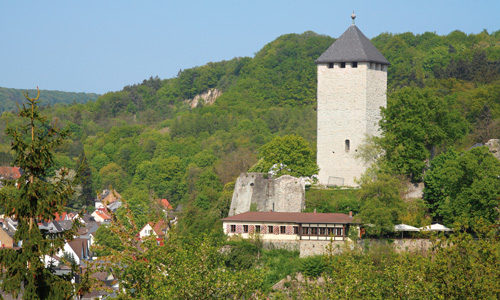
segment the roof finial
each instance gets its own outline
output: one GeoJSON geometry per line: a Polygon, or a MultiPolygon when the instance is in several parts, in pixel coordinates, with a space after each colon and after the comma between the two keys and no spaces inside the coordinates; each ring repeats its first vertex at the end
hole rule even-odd
{"type": "Polygon", "coordinates": [[[354,9],[352,14],[351,15],[352,23],[354,26],[355,22],[356,14],[354,13],[354,9]]]}

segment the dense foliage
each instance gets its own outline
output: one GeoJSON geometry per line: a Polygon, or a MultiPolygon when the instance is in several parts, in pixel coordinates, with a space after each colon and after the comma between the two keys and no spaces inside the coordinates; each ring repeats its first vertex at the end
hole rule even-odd
{"type": "Polygon", "coordinates": [[[259,150],[259,160],[256,165],[251,168],[250,171],[255,172],[271,173],[274,176],[278,177],[286,174],[297,177],[310,177],[318,173],[319,169],[316,163],[314,153],[306,140],[299,136],[289,135],[281,137],[276,137],[272,140],[264,145],[259,150]]]}
{"type": "MultiPolygon", "coordinates": [[[[49,106],[54,105],[60,103],[66,104],[81,103],[85,103],[89,101],[95,101],[99,95],[94,93],[80,93],[56,91],[42,90],[43,98],[40,102],[40,106],[49,106]]],[[[0,114],[5,111],[13,111],[17,109],[17,105],[21,105],[24,101],[23,93],[33,93],[37,90],[25,90],[9,88],[0,87],[0,114]]]]}
{"type": "MultiPolygon", "coordinates": [[[[180,71],[177,77],[169,79],[150,78],[139,84],[125,87],[122,91],[108,93],[86,104],[54,105],[47,112],[62,122],[72,134],[72,141],[65,143],[54,158],[54,170],[63,165],[79,169],[85,156],[88,167],[82,189],[88,196],[112,185],[127,199],[139,224],[143,224],[153,213],[152,206],[157,198],[167,198],[176,206],[181,204],[186,217],[179,226],[186,232],[221,230],[216,221],[227,213],[230,200],[231,184],[239,174],[257,163],[261,147],[277,136],[292,135],[300,136],[310,144],[313,157],[315,152],[316,122],[315,102],[316,84],[315,59],[333,42],[332,38],[308,32],[281,36],[258,51],[253,58],[237,58],[180,71]],[[214,88],[223,93],[210,105],[200,101],[197,107],[191,107],[193,97],[214,88]]],[[[381,142],[387,154],[386,164],[391,173],[410,177],[415,181],[421,181],[429,160],[450,148],[465,149],[472,144],[500,136],[500,87],[498,74],[500,51],[497,45],[500,38],[500,32],[471,34],[455,31],[445,36],[429,33],[382,34],[371,40],[391,63],[388,70],[388,106],[384,113],[386,118],[382,126],[387,138],[381,142]]],[[[0,135],[0,162],[7,164],[13,161],[5,136],[0,135]]],[[[12,113],[4,112],[1,117],[0,130],[19,122],[12,113]]],[[[87,200],[71,204],[77,208],[89,204],[87,200]]],[[[350,205],[352,209],[359,210],[360,205],[350,205]]]]}
{"type": "MultiPolygon", "coordinates": [[[[7,128],[11,138],[0,134],[0,163],[15,164],[26,170],[22,178],[25,183],[19,191],[11,187],[1,189],[7,204],[4,210],[17,212],[22,219],[19,235],[27,234],[28,219],[48,215],[61,208],[66,192],[54,199],[53,189],[43,179],[64,165],[80,170],[77,180],[84,196],[67,203],[74,208],[87,206],[95,192],[111,186],[119,191],[127,204],[117,212],[117,222],[96,232],[97,252],[121,284],[120,297],[127,298],[246,298],[266,293],[275,282],[297,271],[313,276],[322,274],[327,282],[290,292],[300,298],[318,298],[327,295],[333,298],[493,298],[498,290],[498,232],[465,234],[457,227],[458,235],[445,239],[426,255],[396,254],[390,251],[375,251],[364,254],[356,250],[335,257],[300,260],[297,253],[280,250],[265,251],[253,243],[230,243],[230,252],[224,252],[220,221],[228,212],[235,178],[252,166],[264,171],[280,162],[297,175],[311,175],[318,169],[314,162],[316,127],[316,73],[314,60],[333,42],[332,38],[307,32],[282,36],[267,45],[252,58],[238,58],[180,71],[177,77],[169,79],[150,78],[138,84],[100,96],[95,102],[55,105],[46,111],[52,119],[61,121],[72,134],[70,141],[53,140],[60,148],[42,147],[44,139],[53,139],[51,127],[44,122],[37,124],[41,140],[34,148],[12,135],[24,122],[9,111],[1,115],[0,130],[7,128]],[[145,222],[158,219],[157,198],[165,198],[183,210],[176,230],[172,230],[167,243],[158,246],[155,240],[140,243],[134,236],[145,222]],[[193,108],[193,98],[209,90],[223,92],[213,104],[202,102],[193,108]],[[28,163],[23,160],[21,148],[46,153],[28,163]],[[11,199],[31,199],[30,203],[11,199]],[[16,146],[10,149],[12,137],[16,146]],[[54,157],[45,151],[56,151],[54,157]],[[55,199],[56,205],[46,206],[55,199]]],[[[450,223],[458,217],[475,217],[464,224],[481,217],[490,225],[498,216],[498,166],[484,148],[467,151],[472,144],[500,136],[500,47],[500,32],[471,34],[456,31],[444,36],[428,33],[381,34],[372,41],[391,63],[388,70],[388,104],[381,127],[385,136],[369,149],[385,152],[370,155],[380,163],[361,181],[361,190],[308,190],[308,210],[346,212],[353,211],[373,226],[367,229],[373,236],[391,232],[393,224],[404,221],[416,226],[428,221],[426,206],[435,219],[450,223]],[[426,202],[401,200],[403,181],[408,178],[426,183],[426,202]]],[[[2,290],[15,292],[23,282],[28,296],[44,293],[49,284],[67,294],[74,292],[69,285],[52,276],[40,263],[8,265],[4,263],[25,254],[31,259],[56,247],[61,243],[39,243],[43,237],[37,232],[19,252],[6,250],[1,262],[7,272],[2,281],[2,290]],[[33,273],[49,279],[34,287],[33,273]]]]}
{"type": "Polygon", "coordinates": [[[500,283],[497,279],[500,274],[498,263],[500,258],[498,250],[499,244],[498,233],[495,228],[476,231],[476,239],[466,233],[459,233],[448,238],[441,237],[433,242],[433,246],[428,251],[420,252],[409,252],[397,253],[388,245],[370,245],[368,249],[345,249],[342,255],[327,255],[328,267],[322,272],[323,282],[315,281],[291,285],[291,288],[278,292],[276,296],[305,299],[329,298],[334,299],[481,299],[496,298],[500,287],[500,283]]]}
{"type": "Polygon", "coordinates": [[[490,223],[494,223],[499,218],[500,192],[500,161],[491,154],[486,147],[477,147],[465,152],[459,152],[451,150],[438,156],[432,161],[431,166],[425,177],[425,183],[424,198],[429,205],[436,219],[441,220],[447,225],[451,225],[457,221],[473,225],[481,218],[490,223]]]}

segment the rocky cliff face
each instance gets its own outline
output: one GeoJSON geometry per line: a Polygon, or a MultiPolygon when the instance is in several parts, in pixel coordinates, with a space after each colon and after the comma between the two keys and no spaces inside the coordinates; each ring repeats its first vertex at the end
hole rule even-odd
{"type": "Polygon", "coordinates": [[[196,108],[200,103],[204,105],[210,105],[214,104],[216,99],[221,95],[222,95],[222,91],[219,90],[215,88],[213,88],[201,94],[195,96],[194,98],[186,100],[184,101],[192,108],[196,108]]]}
{"type": "Polygon", "coordinates": [[[243,173],[238,178],[236,182],[229,213],[229,217],[235,215],[253,210],[260,211],[295,212],[301,212],[305,207],[305,180],[291,176],[285,175],[275,179],[271,178],[267,178],[267,174],[261,173],[243,173]]]}
{"type": "Polygon", "coordinates": [[[484,144],[489,148],[489,150],[496,158],[500,160],[500,139],[490,139],[489,141],[484,144]]]}

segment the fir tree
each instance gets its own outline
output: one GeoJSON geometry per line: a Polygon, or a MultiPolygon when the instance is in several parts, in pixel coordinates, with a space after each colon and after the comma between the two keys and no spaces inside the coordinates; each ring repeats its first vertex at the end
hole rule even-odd
{"type": "Polygon", "coordinates": [[[77,286],[73,285],[70,280],[73,274],[66,276],[56,276],[52,267],[45,267],[44,259],[45,255],[54,256],[67,240],[71,240],[79,224],[74,224],[73,229],[58,235],[50,234],[39,229],[38,224],[41,220],[53,220],[55,212],[61,212],[73,192],[72,182],[68,179],[68,169],[62,169],[59,177],[55,180],[50,181],[48,171],[54,166],[53,157],[54,150],[67,138],[67,132],[57,129],[56,124],[50,124],[46,118],[40,114],[38,106],[39,90],[36,98],[30,98],[25,94],[27,101],[20,109],[19,115],[24,122],[17,128],[8,128],[5,133],[12,138],[11,148],[14,153],[14,165],[19,166],[23,172],[17,183],[17,191],[13,193],[0,193],[0,203],[6,214],[18,221],[18,227],[14,237],[15,242],[22,242],[21,247],[0,250],[0,289],[16,297],[21,294],[23,299],[70,299],[75,293],[81,293],[81,288],[84,284],[77,286]]]}
{"type": "Polygon", "coordinates": [[[79,158],[78,165],[77,163],[78,169],[78,173],[77,178],[78,182],[82,187],[81,196],[81,200],[78,202],[83,206],[92,205],[92,200],[93,202],[95,196],[93,191],[92,184],[93,184],[92,179],[92,173],[85,154],[83,151],[79,158]]]}

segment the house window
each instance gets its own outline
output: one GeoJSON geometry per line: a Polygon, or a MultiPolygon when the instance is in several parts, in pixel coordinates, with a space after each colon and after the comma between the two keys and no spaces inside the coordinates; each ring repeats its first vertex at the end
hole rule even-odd
{"type": "Polygon", "coordinates": [[[334,228],[328,228],[327,232],[328,230],[328,235],[331,236],[335,235],[334,234],[334,228]]]}
{"type": "Polygon", "coordinates": [[[230,231],[233,233],[236,232],[236,225],[231,225],[230,227],[230,231]]]}
{"type": "Polygon", "coordinates": [[[293,228],[294,234],[298,234],[299,233],[299,229],[298,226],[294,226],[293,228]]]}
{"type": "Polygon", "coordinates": [[[248,225],[243,225],[243,231],[244,233],[248,233],[248,225]]]}
{"type": "Polygon", "coordinates": [[[342,236],[343,234],[342,233],[343,229],[341,228],[337,228],[336,231],[336,236],[342,236]]]}
{"type": "Polygon", "coordinates": [[[346,66],[346,63],[345,62],[341,62],[341,63],[340,67],[343,68],[347,67],[346,66]]]}
{"type": "Polygon", "coordinates": [[[322,235],[325,235],[326,233],[326,228],[320,228],[320,233],[318,234],[322,235]]]}
{"type": "Polygon", "coordinates": [[[286,226],[280,226],[280,233],[282,234],[286,234],[286,226]]]}
{"type": "Polygon", "coordinates": [[[312,227],[311,230],[311,235],[317,235],[318,231],[318,228],[312,227]]]}
{"type": "Polygon", "coordinates": [[[346,139],[345,142],[345,150],[347,153],[350,149],[350,140],[346,139]]]}
{"type": "Polygon", "coordinates": [[[334,68],[334,63],[329,63],[328,66],[328,68],[331,68],[329,69],[334,68]]]}
{"type": "Polygon", "coordinates": [[[357,68],[358,66],[358,62],[352,62],[352,68],[357,68]]]}
{"type": "Polygon", "coordinates": [[[309,235],[309,228],[307,227],[303,227],[302,230],[302,234],[305,235],[309,235]]]}
{"type": "Polygon", "coordinates": [[[271,233],[269,234],[273,233],[273,226],[268,226],[268,233],[271,233]]]}
{"type": "Polygon", "coordinates": [[[255,225],[255,231],[256,233],[260,233],[261,231],[261,226],[259,225],[255,225]]]}

